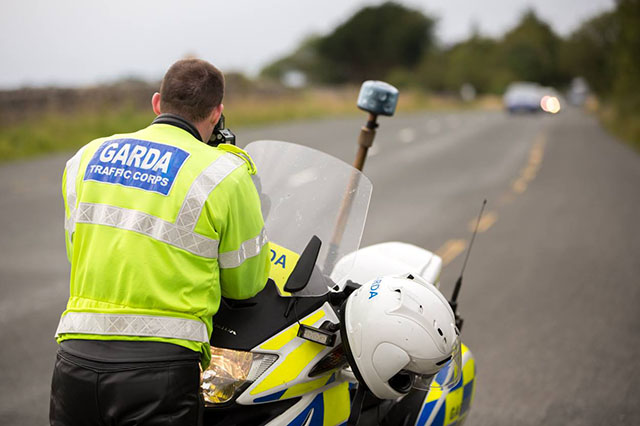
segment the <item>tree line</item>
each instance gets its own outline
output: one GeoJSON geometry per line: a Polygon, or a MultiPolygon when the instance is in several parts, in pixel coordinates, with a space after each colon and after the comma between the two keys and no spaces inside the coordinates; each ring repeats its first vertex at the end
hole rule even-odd
{"type": "Polygon", "coordinates": [[[402,87],[412,86],[439,92],[457,92],[461,85],[471,83],[478,93],[501,93],[511,81],[534,81],[546,86],[564,87],[576,76],[583,76],[598,95],[619,99],[627,98],[630,93],[638,93],[640,40],[640,0],[618,0],[614,9],[588,20],[567,37],[561,37],[532,10],[525,12],[515,26],[499,38],[486,37],[476,31],[467,39],[451,46],[441,46],[435,36],[436,19],[392,1],[378,6],[363,8],[327,35],[309,37],[292,53],[266,66],[261,74],[266,77],[281,79],[291,72],[302,73],[311,84],[330,84],[359,83],[366,79],[383,79],[402,87]]]}

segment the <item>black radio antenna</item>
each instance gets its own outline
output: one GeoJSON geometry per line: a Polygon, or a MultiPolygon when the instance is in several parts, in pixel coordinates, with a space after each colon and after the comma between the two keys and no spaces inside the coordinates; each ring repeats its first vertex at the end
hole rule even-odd
{"type": "Polygon", "coordinates": [[[458,315],[457,310],[458,305],[457,301],[462,284],[463,276],[467,263],[471,250],[473,244],[476,236],[483,213],[485,207],[487,203],[487,199],[484,199],[481,208],[469,246],[467,250],[459,278],[456,282],[451,299],[449,302],[452,308],[456,321],[456,325],[459,331],[460,329],[461,331],[464,320],[458,315]]]}

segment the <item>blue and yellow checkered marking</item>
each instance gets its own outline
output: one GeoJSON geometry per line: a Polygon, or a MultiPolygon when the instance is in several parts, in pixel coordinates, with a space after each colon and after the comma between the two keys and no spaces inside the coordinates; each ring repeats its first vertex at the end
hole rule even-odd
{"type": "Polygon", "coordinates": [[[302,410],[294,420],[287,425],[289,426],[300,426],[304,425],[315,426],[337,426],[345,424],[350,414],[349,384],[345,382],[316,395],[309,405],[302,410]]]}
{"type": "Polygon", "coordinates": [[[462,371],[462,377],[455,387],[448,391],[437,388],[431,389],[428,393],[416,424],[418,426],[453,426],[457,424],[468,414],[473,399],[475,384],[475,360],[466,346],[462,345],[463,366],[462,371]],[[433,416],[434,410],[438,410],[430,423],[429,420],[433,416]]]}
{"type": "Polygon", "coordinates": [[[254,403],[261,403],[270,402],[278,400],[283,396],[286,391],[287,390],[283,390],[279,392],[278,392],[262,397],[261,397],[254,399],[254,403]]]}

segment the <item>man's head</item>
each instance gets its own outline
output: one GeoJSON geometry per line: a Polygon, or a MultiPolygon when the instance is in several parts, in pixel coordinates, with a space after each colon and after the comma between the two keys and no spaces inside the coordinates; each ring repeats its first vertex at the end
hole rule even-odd
{"type": "Polygon", "coordinates": [[[222,73],[210,63],[197,59],[183,59],[173,64],[166,73],[161,84],[160,93],[155,93],[152,99],[153,110],[156,114],[165,113],[172,113],[180,116],[192,122],[199,130],[204,140],[208,140],[223,110],[222,100],[224,93],[224,78],[222,73]]]}

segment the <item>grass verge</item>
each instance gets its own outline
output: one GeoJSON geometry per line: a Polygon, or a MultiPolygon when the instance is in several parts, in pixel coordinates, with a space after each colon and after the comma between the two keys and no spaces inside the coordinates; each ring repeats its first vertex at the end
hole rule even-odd
{"type": "MultiPolygon", "coordinates": [[[[116,110],[79,111],[72,113],[51,112],[15,123],[0,126],[0,162],[49,153],[75,150],[94,138],[115,134],[131,132],[147,126],[153,120],[153,113],[149,110],[141,110],[128,105],[116,110]]],[[[359,88],[344,88],[339,90],[331,89],[315,89],[293,94],[255,97],[247,97],[232,99],[225,105],[225,115],[230,128],[247,127],[294,120],[327,117],[362,115],[355,105],[359,88]]],[[[398,112],[404,112],[424,110],[452,110],[472,108],[490,109],[501,106],[499,102],[492,98],[483,98],[471,104],[464,104],[456,99],[426,95],[420,92],[403,91],[399,101],[398,112]]]]}
{"type": "Polygon", "coordinates": [[[621,110],[612,105],[607,105],[599,109],[598,114],[603,125],[613,134],[620,139],[626,142],[634,148],[638,152],[640,152],[640,117],[635,113],[621,111],[621,110]]]}

